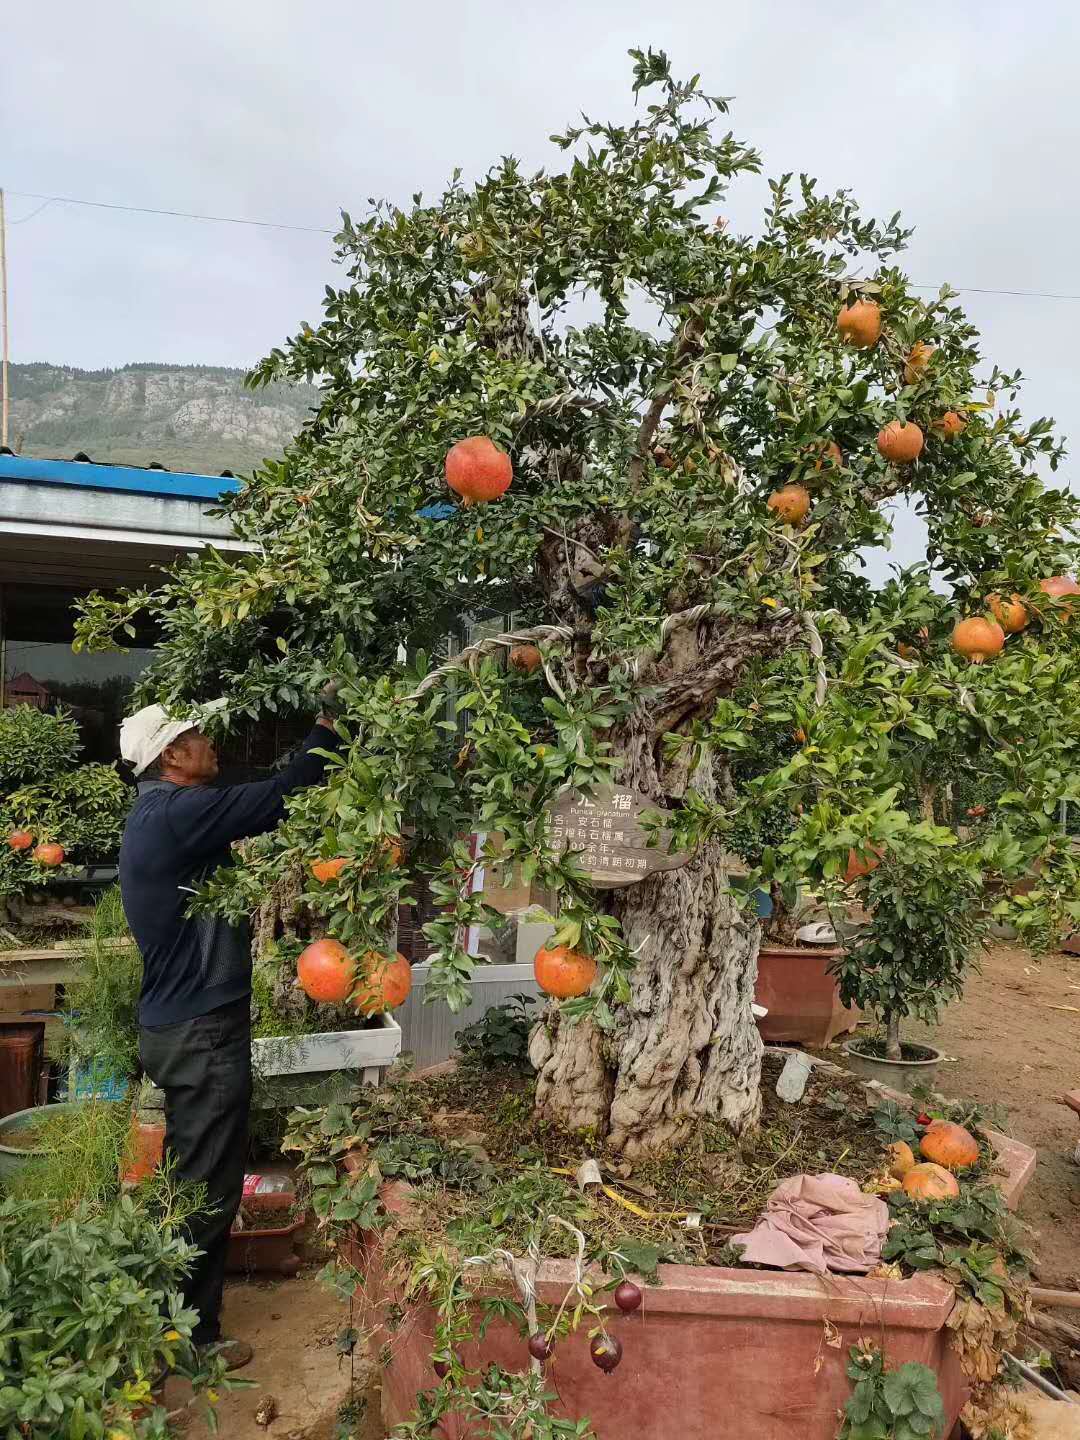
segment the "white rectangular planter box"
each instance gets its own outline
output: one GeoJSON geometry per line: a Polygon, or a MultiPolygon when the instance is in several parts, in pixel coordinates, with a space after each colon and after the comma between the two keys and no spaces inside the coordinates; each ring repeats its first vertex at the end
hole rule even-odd
{"type": "Polygon", "coordinates": [[[537,998],[538,1004],[529,1008],[530,1015],[540,1015],[544,998],[539,992],[531,961],[526,964],[492,964],[478,963],[469,982],[470,1002],[463,1011],[454,1015],[441,999],[424,1004],[425,991],[430,968],[427,964],[415,964],[412,969],[413,989],[406,1002],[394,1012],[402,1031],[402,1048],[413,1055],[416,1068],[422,1069],[450,1058],[457,1050],[456,1033],[481,1018],[488,1008],[499,1004],[515,993],[525,993],[537,998]]]}
{"type": "Polygon", "coordinates": [[[378,1075],[372,1076],[365,1072],[386,1070],[402,1050],[402,1030],[392,1014],[383,1014],[378,1027],[317,1033],[308,1035],[259,1038],[252,1040],[252,1061],[255,1074],[263,1078],[285,1075],[320,1073],[347,1070],[364,1070],[364,1079],[378,1081],[378,1075]]]}

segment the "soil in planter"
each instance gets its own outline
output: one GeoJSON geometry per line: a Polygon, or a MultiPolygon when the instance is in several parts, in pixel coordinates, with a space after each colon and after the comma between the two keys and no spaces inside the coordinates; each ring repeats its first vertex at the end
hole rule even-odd
{"type": "MultiPolygon", "coordinates": [[[[857,1053],[876,1060],[886,1060],[886,1042],[882,1038],[861,1037],[849,1042],[850,1048],[857,1053]]],[[[910,1063],[932,1061],[940,1057],[938,1052],[923,1046],[901,1042],[901,1060],[910,1063]]]]}
{"type": "Polygon", "coordinates": [[[32,1150],[44,1148],[45,1142],[43,1134],[44,1127],[39,1123],[25,1126],[15,1127],[6,1130],[0,1129],[0,1144],[10,1149],[25,1150],[32,1150]]]}
{"type": "MultiPolygon", "coordinates": [[[[774,1093],[785,1058],[767,1054],[762,1071],[763,1111],[758,1131],[738,1142],[720,1123],[702,1125],[693,1143],[674,1153],[634,1164],[606,1163],[603,1147],[582,1134],[570,1134],[539,1124],[533,1117],[533,1082],[515,1072],[466,1067],[373,1093],[371,1104],[394,1112],[389,1126],[376,1120],[370,1146],[382,1135],[390,1136],[388,1162],[382,1172],[417,1183],[418,1231],[441,1232],[463,1246],[478,1244],[484,1227],[496,1227],[502,1244],[524,1243],[537,1211],[546,1210],[581,1225],[593,1240],[613,1244],[627,1239],[658,1247],[661,1260],[692,1264],[732,1264],[738,1259],[728,1243],[730,1235],[752,1226],[778,1182],[798,1173],[836,1172],[863,1183],[882,1171],[884,1142],[874,1126],[873,1105],[865,1088],[856,1079],[813,1070],[802,1102],[789,1106],[774,1093]],[[452,1160],[435,1166],[442,1182],[418,1178],[425,1167],[409,1151],[431,1141],[475,1162],[474,1173],[457,1178],[452,1160]],[[613,1196],[593,1188],[580,1194],[573,1173],[586,1158],[596,1159],[613,1196]],[[702,1216],[702,1228],[689,1231],[681,1221],[688,1213],[702,1216]]],[[[569,1257],[574,1251],[574,1237],[554,1227],[545,1238],[545,1254],[569,1257]]]]}

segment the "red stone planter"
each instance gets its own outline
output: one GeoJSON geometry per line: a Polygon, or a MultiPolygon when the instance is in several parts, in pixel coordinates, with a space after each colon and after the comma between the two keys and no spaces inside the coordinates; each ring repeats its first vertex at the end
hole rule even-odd
{"type": "Polygon", "coordinates": [[[763,1039],[768,1043],[795,1041],[817,1047],[825,1047],[838,1035],[856,1028],[861,1012],[841,1005],[836,978],[827,971],[830,964],[844,952],[840,949],[827,947],[791,948],[762,945],[759,951],[755,1001],[769,1012],[757,1022],[763,1039]]]}
{"type": "MultiPolygon", "coordinates": [[[[936,1371],[950,1430],[966,1399],[966,1383],[944,1327],[955,1300],[951,1287],[926,1276],[895,1280],[707,1267],[660,1266],[661,1286],[646,1288],[643,1309],[630,1317],[611,1309],[610,1327],[624,1343],[623,1363],[608,1377],[591,1363],[585,1332],[563,1340],[547,1370],[560,1414],[574,1420],[587,1417],[599,1440],[624,1440],[628,1432],[654,1440],[715,1440],[719,1434],[770,1440],[835,1440],[838,1411],[852,1391],[845,1373],[848,1347],[863,1336],[882,1345],[890,1367],[917,1360],[936,1371]],[[840,1334],[840,1346],[829,1345],[826,1321],[840,1334]]],[[[379,1236],[366,1232],[341,1248],[363,1276],[363,1324],[374,1327],[373,1347],[388,1344],[392,1358],[382,1377],[383,1418],[388,1430],[414,1413],[417,1392],[438,1384],[431,1365],[435,1319],[430,1307],[409,1306],[404,1326],[387,1327],[388,1307],[401,1305],[401,1291],[386,1274],[379,1236]]],[[[460,1356],[469,1369],[494,1361],[509,1369],[523,1369],[528,1362],[524,1341],[511,1326],[492,1325],[482,1343],[465,1347],[460,1356]]],[[[991,1133],[1006,1172],[1000,1184],[1013,1205],[1034,1166],[1034,1151],[991,1133]]],[[[540,1304],[558,1305],[574,1276],[570,1261],[548,1261],[537,1275],[540,1304]]],[[[387,1185],[383,1198],[391,1212],[407,1210],[408,1186],[387,1185]]],[[[464,1440],[469,1433],[460,1420],[443,1419],[445,1440],[464,1440]]]]}
{"type": "Polygon", "coordinates": [[[296,1234],[307,1221],[303,1215],[275,1226],[272,1221],[289,1215],[295,1202],[295,1194],[283,1193],[245,1196],[243,1204],[248,1213],[264,1215],[266,1223],[261,1227],[230,1231],[226,1266],[228,1273],[274,1272],[285,1275],[295,1275],[302,1262],[294,1247],[296,1234]]]}

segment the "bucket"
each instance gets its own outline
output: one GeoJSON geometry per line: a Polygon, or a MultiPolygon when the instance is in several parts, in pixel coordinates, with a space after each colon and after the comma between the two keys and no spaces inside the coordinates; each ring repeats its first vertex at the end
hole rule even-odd
{"type": "Polygon", "coordinates": [[[31,1108],[36,1104],[38,1082],[41,1068],[44,1031],[44,1024],[0,1026],[0,1118],[31,1108]]]}

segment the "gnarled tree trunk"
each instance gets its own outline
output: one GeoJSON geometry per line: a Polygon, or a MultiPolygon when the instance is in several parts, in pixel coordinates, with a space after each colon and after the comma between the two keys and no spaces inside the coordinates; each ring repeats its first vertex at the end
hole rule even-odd
{"type": "MultiPolygon", "coordinates": [[[[568,1023],[554,1006],[532,1031],[530,1054],[538,1073],[537,1107],[539,1114],[565,1127],[591,1129],[613,1150],[630,1157],[685,1143],[700,1120],[719,1118],[737,1133],[755,1124],[758,1116],[762,1045],[752,1013],[760,929],[754,911],[739,907],[727,886],[727,854],[716,839],[705,842],[682,869],[656,873],[643,882],[612,892],[607,907],[620,920],[627,946],[635,957],[629,1004],[616,1009],[614,1031],[600,1032],[589,1020],[568,1023]]],[[[724,774],[718,761],[708,757],[693,775],[662,762],[654,694],[614,740],[625,758],[618,780],[654,798],[660,810],[691,786],[708,800],[720,793],[724,774]]],[[[689,675],[680,690],[694,690],[689,675]]]]}
{"type": "Polygon", "coordinates": [[[630,1003],[618,1011],[615,1031],[603,1034],[589,1021],[567,1024],[555,1010],[534,1028],[530,1053],[539,1073],[536,1104],[540,1114],[566,1127],[593,1129],[614,1150],[630,1157],[686,1142],[698,1121],[718,1117],[738,1132],[757,1122],[762,1045],[751,1011],[756,976],[759,927],[754,913],[738,909],[728,890],[722,850],[711,842],[683,870],[657,874],[617,896],[612,907],[623,923],[625,937],[636,958],[630,1003]]]}

